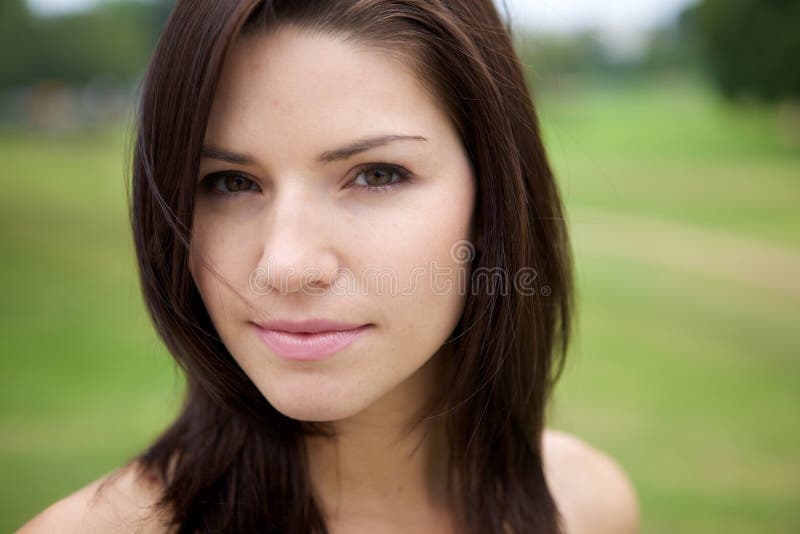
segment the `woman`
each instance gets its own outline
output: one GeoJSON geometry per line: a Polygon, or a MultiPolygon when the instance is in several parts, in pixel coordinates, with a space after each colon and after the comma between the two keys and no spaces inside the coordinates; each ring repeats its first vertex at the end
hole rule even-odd
{"type": "Polygon", "coordinates": [[[636,499],[626,476],[612,460],[572,436],[543,430],[546,400],[559,373],[570,332],[572,299],[569,247],[560,198],[547,162],[524,78],[508,34],[490,0],[231,0],[211,2],[178,2],[152,59],[141,99],[132,188],[132,222],[145,300],[158,332],[186,374],[188,387],[183,413],[153,444],[126,466],[49,508],[22,529],[24,533],[69,528],[79,531],[430,533],[635,532],[638,524],[636,499]]]}

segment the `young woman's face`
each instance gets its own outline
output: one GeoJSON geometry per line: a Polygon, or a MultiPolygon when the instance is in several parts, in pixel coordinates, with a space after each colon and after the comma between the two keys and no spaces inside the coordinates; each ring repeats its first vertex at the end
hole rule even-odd
{"type": "Polygon", "coordinates": [[[462,281],[469,275],[463,240],[470,240],[475,191],[470,162],[451,121],[408,66],[376,49],[347,43],[333,36],[314,36],[286,26],[271,34],[242,37],[227,58],[208,123],[197,186],[190,265],[191,272],[219,336],[240,366],[275,408],[291,418],[309,421],[336,421],[372,408],[402,410],[417,406],[436,384],[433,370],[440,358],[453,357],[441,348],[459,320],[466,300],[462,281]],[[352,344],[323,358],[313,350],[291,356],[265,341],[257,323],[280,320],[301,321],[327,319],[368,326],[352,344]],[[221,282],[204,262],[231,285],[221,282]],[[359,150],[339,150],[362,143],[359,150]],[[383,136],[383,142],[360,143],[383,136]]]}

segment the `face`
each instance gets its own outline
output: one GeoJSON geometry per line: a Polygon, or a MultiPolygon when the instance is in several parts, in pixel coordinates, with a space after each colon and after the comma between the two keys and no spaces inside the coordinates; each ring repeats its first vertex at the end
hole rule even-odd
{"type": "Polygon", "coordinates": [[[443,357],[453,357],[442,347],[461,317],[467,294],[457,289],[468,266],[454,249],[463,240],[470,240],[475,188],[469,161],[457,133],[439,104],[407,64],[375,48],[345,42],[334,36],[314,36],[285,26],[268,35],[248,35],[237,42],[225,64],[205,134],[204,154],[197,179],[190,270],[217,332],[235,360],[273,406],[288,417],[308,421],[338,421],[376,408],[399,410],[418,404],[434,386],[432,370],[443,357]],[[348,346],[326,357],[299,360],[282,354],[264,340],[256,323],[281,320],[302,321],[310,319],[330,319],[368,327],[348,346]],[[356,144],[380,137],[380,142],[356,144]]]}

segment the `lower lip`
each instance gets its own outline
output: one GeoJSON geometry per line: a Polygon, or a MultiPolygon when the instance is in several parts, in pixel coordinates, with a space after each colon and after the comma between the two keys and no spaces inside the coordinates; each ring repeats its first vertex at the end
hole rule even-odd
{"type": "Polygon", "coordinates": [[[267,346],[279,355],[289,360],[302,361],[310,361],[321,360],[342,350],[362,337],[370,325],[365,325],[352,330],[323,332],[315,334],[298,334],[275,330],[268,330],[255,325],[259,337],[267,346]]]}

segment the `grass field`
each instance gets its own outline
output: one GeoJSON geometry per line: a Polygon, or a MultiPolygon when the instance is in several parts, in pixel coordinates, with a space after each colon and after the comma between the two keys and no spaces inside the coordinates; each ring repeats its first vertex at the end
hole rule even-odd
{"type": "MultiPolygon", "coordinates": [[[[567,202],[576,253],[579,299],[579,331],[552,408],[550,424],[577,434],[615,457],[628,471],[640,494],[645,533],[800,533],[800,355],[796,338],[800,321],[800,151],[780,134],[774,112],[751,106],[730,108],[697,82],[655,80],[645,84],[581,86],[571,83],[542,94],[539,107],[548,146],[567,202]]],[[[54,137],[0,131],[0,292],[0,532],[11,531],[48,504],[118,466],[148,443],[176,412],[182,387],[168,356],[152,332],[138,292],[126,215],[123,175],[125,136],[118,130],[54,137]]]]}

